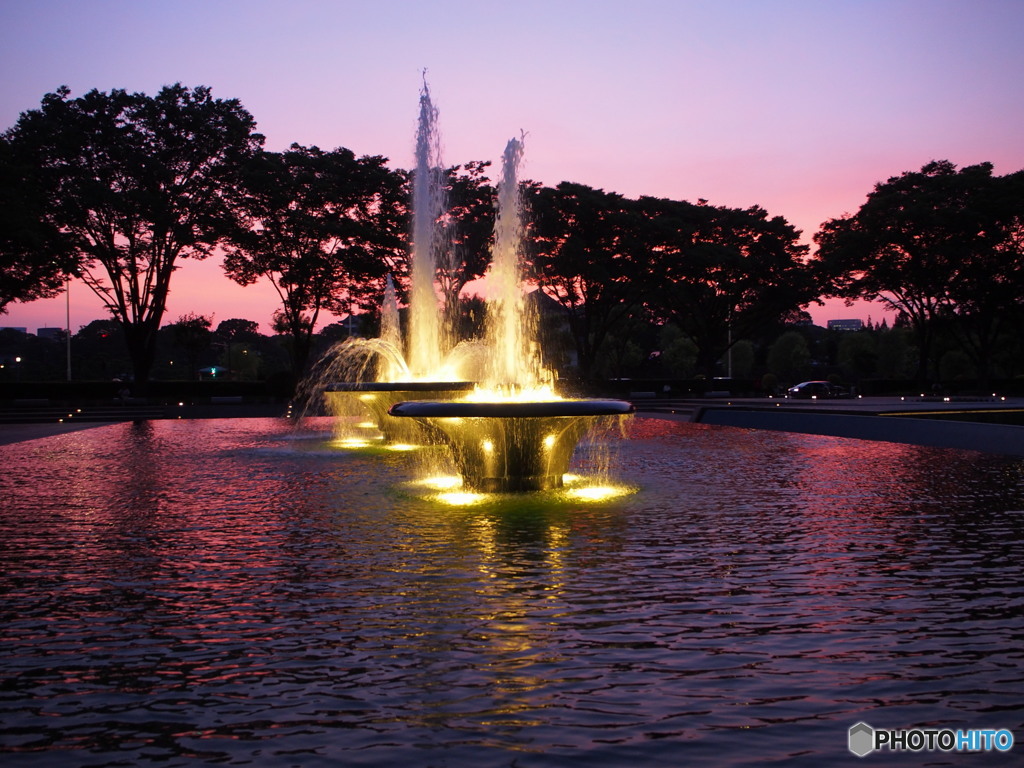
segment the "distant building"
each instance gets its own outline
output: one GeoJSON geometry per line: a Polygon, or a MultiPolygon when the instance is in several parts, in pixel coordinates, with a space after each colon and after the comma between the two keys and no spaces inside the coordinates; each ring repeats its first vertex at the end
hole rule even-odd
{"type": "Polygon", "coordinates": [[[37,328],[37,337],[55,341],[63,341],[66,334],[65,328],[43,327],[45,328],[37,328]]]}
{"type": "Polygon", "coordinates": [[[836,320],[827,320],[827,326],[828,330],[843,331],[858,331],[863,329],[863,322],[859,319],[838,319],[836,320]]]}
{"type": "Polygon", "coordinates": [[[6,330],[19,332],[22,334],[27,335],[27,328],[23,327],[0,327],[0,331],[6,330]]]}

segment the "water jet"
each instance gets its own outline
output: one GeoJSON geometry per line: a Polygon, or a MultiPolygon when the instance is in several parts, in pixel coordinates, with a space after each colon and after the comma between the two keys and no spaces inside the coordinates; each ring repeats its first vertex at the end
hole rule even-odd
{"type": "Polygon", "coordinates": [[[485,346],[488,353],[485,382],[468,396],[443,402],[424,400],[394,403],[387,412],[391,417],[415,419],[436,439],[449,447],[464,486],[475,492],[520,492],[561,488],[575,449],[581,438],[604,417],[618,418],[633,413],[633,405],[621,400],[563,399],[553,392],[554,375],[544,367],[537,338],[537,323],[525,300],[522,276],[522,216],[517,170],[523,155],[522,139],[509,140],[502,158],[502,176],[498,188],[498,209],[490,273],[485,346]]]}

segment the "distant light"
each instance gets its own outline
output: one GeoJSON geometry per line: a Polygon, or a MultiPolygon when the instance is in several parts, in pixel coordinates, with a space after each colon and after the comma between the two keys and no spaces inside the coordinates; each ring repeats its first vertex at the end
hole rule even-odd
{"type": "Polygon", "coordinates": [[[184,403],[183,402],[179,402],[178,405],[179,407],[183,407],[184,403]]]}
{"type": "Polygon", "coordinates": [[[543,441],[545,448],[550,449],[553,447],[556,441],[556,436],[552,434],[545,437],[543,441]]]}
{"type": "Polygon", "coordinates": [[[494,443],[490,440],[484,440],[481,445],[484,451],[489,453],[493,452],[494,448],[494,443]]]}

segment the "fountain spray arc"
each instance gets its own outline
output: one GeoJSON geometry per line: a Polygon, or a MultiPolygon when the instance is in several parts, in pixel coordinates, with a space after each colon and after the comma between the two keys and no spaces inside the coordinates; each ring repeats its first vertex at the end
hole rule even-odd
{"type": "Polygon", "coordinates": [[[522,198],[518,181],[524,150],[524,137],[508,141],[502,157],[502,174],[498,186],[498,203],[492,259],[488,280],[490,295],[487,302],[486,343],[490,355],[485,370],[484,388],[491,396],[495,393],[516,399],[527,397],[533,399],[553,393],[553,374],[544,368],[538,340],[538,319],[523,290],[523,223],[522,198]]]}
{"type": "MultiPolygon", "coordinates": [[[[424,78],[420,94],[416,135],[412,201],[413,219],[407,332],[403,335],[400,323],[397,297],[392,277],[388,277],[382,306],[380,336],[376,339],[354,339],[345,341],[330,353],[340,363],[331,374],[356,381],[333,381],[324,388],[329,408],[337,416],[348,414],[355,399],[369,412],[386,443],[399,445],[419,441],[420,431],[415,424],[401,421],[389,415],[388,409],[397,402],[420,399],[441,399],[468,391],[473,385],[462,380],[459,364],[467,355],[454,353],[456,348],[453,330],[442,325],[435,282],[439,260],[448,258],[445,230],[440,224],[445,203],[443,169],[437,111],[424,78]],[[366,381],[371,362],[376,364],[375,380],[366,381]]],[[[349,439],[350,444],[363,442],[349,439]]]]}
{"type": "Polygon", "coordinates": [[[465,487],[476,491],[507,492],[542,490],[562,487],[574,449],[582,436],[604,416],[618,417],[633,412],[632,404],[616,400],[566,400],[555,395],[552,374],[543,366],[537,334],[538,322],[524,295],[522,260],[523,226],[518,174],[523,154],[523,138],[510,140],[503,155],[494,245],[489,281],[491,293],[487,303],[486,344],[489,354],[484,384],[464,399],[442,402],[403,402],[390,407],[390,416],[414,418],[449,446],[465,487]]]}
{"type": "Polygon", "coordinates": [[[439,224],[444,207],[444,192],[437,108],[432,101],[425,78],[420,95],[415,154],[416,163],[413,183],[413,249],[409,306],[408,363],[413,378],[425,378],[438,375],[443,359],[452,346],[451,333],[441,325],[435,283],[439,258],[447,257],[444,230],[439,224]]]}

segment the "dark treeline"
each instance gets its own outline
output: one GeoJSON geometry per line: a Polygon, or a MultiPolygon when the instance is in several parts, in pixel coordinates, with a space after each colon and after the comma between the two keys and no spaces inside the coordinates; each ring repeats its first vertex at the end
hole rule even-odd
{"type": "MultiPolygon", "coordinates": [[[[174,85],[152,97],[118,90],[72,98],[66,88],[48,95],[0,137],[0,305],[58,295],[69,276],[82,279],[104,302],[111,316],[84,327],[71,342],[75,377],[123,377],[143,386],[150,378],[196,378],[205,367],[222,366],[237,378],[295,378],[323,348],[350,332],[373,333],[387,274],[403,289],[409,273],[410,171],[388,169],[387,158],[295,145],[283,152],[265,151],[253,117],[235,100],[216,100],[208,89],[174,85]],[[166,301],[179,261],[222,257],[225,274],[242,285],[268,279],[280,295],[271,337],[259,335],[253,322],[234,318],[213,326],[213,313],[165,320],[166,301]],[[322,326],[323,312],[357,316],[362,327],[322,326]]],[[[543,323],[545,353],[562,376],[586,380],[623,377],[679,378],[727,376],[757,380],[768,388],[810,377],[913,379],[921,383],[1020,377],[1024,335],[1024,172],[994,177],[990,163],[963,168],[939,161],[878,183],[858,212],[823,223],[813,254],[791,224],[757,206],[744,209],[647,197],[635,199],[565,181],[554,188],[526,181],[522,189],[529,215],[524,246],[543,323]],[[810,326],[806,306],[829,297],[878,299],[895,311],[895,324],[839,334],[810,326]]],[[[480,301],[459,294],[488,267],[496,191],[488,163],[476,161],[446,169],[447,207],[442,219],[450,249],[437,278],[449,318],[468,337],[479,329],[480,301]]],[[[49,342],[0,336],[1,377],[60,377],[64,364],[49,342]]]]}

